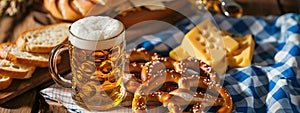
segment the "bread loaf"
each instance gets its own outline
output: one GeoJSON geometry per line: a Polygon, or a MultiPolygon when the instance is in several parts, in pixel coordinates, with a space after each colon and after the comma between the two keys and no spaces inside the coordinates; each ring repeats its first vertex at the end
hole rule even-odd
{"type": "Polygon", "coordinates": [[[105,5],[107,1],[108,0],[90,0],[93,2],[97,4],[100,4],[105,5]]]}
{"type": "MultiPolygon", "coordinates": [[[[71,21],[75,21],[81,18],[92,15],[106,15],[111,16],[122,15],[126,14],[126,12],[135,10],[135,8],[138,8],[143,7],[144,10],[151,11],[163,11],[166,9],[165,4],[166,2],[170,2],[174,0],[148,0],[144,1],[140,0],[44,0],[43,4],[46,10],[48,10],[51,15],[56,18],[62,20],[71,21]]],[[[146,18],[146,20],[150,16],[143,12],[145,14],[141,16],[135,16],[132,18],[146,18]]],[[[165,12],[163,16],[169,15],[165,12]]],[[[137,12],[140,10],[137,10],[133,12],[137,12]]],[[[184,4],[179,4],[182,5],[184,4]]],[[[161,18],[156,18],[159,19],[161,18]]]]}
{"type": "Polygon", "coordinates": [[[54,17],[59,19],[63,19],[63,17],[59,9],[56,1],[58,0],[44,0],[43,5],[44,3],[44,7],[48,10],[49,10],[50,14],[54,17]]]}
{"type": "Polygon", "coordinates": [[[14,63],[8,60],[4,59],[0,59],[0,74],[1,76],[5,76],[10,78],[21,79],[26,79],[31,78],[33,73],[35,70],[35,66],[31,66],[25,65],[14,63]]]}
{"type": "Polygon", "coordinates": [[[12,81],[12,78],[3,76],[0,75],[0,90],[3,90],[9,87],[12,81]]]}
{"type": "Polygon", "coordinates": [[[70,23],[59,23],[61,24],[56,24],[45,26],[31,30],[26,31],[22,33],[19,37],[16,42],[18,46],[19,47],[24,51],[42,53],[50,53],[53,48],[57,45],[59,44],[67,41],[68,31],[68,29],[70,25],[70,23]]]}
{"type": "Polygon", "coordinates": [[[85,16],[89,11],[95,4],[91,1],[87,0],[73,0],[71,4],[74,9],[82,15],[85,16]]]}
{"type": "Polygon", "coordinates": [[[70,21],[75,21],[79,19],[84,17],[87,13],[95,4],[95,2],[101,2],[104,3],[104,1],[100,0],[94,0],[96,1],[94,2],[90,0],[44,0],[43,6],[44,4],[44,6],[55,18],[70,21]]]}
{"type": "Polygon", "coordinates": [[[23,51],[17,46],[15,42],[8,42],[4,43],[1,43],[0,46],[0,58],[9,60],[10,61],[15,63],[27,65],[31,66],[46,67],[48,66],[48,62],[49,54],[32,53],[24,51],[23,51]]]}

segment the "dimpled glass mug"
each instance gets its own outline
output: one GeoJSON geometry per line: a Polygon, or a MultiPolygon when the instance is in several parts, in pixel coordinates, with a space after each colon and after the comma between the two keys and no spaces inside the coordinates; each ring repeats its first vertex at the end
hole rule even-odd
{"type": "Polygon", "coordinates": [[[116,106],[123,100],[125,93],[125,89],[122,83],[121,77],[123,73],[124,68],[124,64],[125,38],[125,30],[123,24],[117,20],[113,19],[109,17],[101,16],[91,16],[79,20],[75,22],[70,26],[69,31],[69,38],[67,43],[61,44],[55,47],[52,51],[50,55],[49,66],[49,70],[54,81],[58,84],[64,87],[72,88],[72,99],[80,106],[88,110],[95,111],[107,110],[116,106]],[[59,75],[57,71],[56,60],[61,52],[69,49],[71,71],[73,76],[71,81],[66,80],[59,75]]]}

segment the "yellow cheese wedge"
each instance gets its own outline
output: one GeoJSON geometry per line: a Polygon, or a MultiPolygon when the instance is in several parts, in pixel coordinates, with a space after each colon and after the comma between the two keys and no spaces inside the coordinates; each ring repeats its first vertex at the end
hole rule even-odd
{"type": "Polygon", "coordinates": [[[212,64],[211,61],[212,60],[210,54],[210,52],[206,46],[206,44],[207,40],[200,34],[194,34],[192,29],[187,35],[186,35],[182,42],[181,47],[190,55],[196,58],[201,60],[210,65],[212,64]]]}
{"type": "Polygon", "coordinates": [[[185,37],[182,41],[181,45],[180,45],[170,52],[170,57],[179,61],[187,58],[191,57],[199,59],[203,61],[214,68],[218,74],[223,74],[226,70],[228,65],[231,67],[243,67],[251,65],[252,57],[254,50],[255,44],[251,34],[247,35],[241,38],[233,38],[229,35],[225,34],[212,24],[209,20],[205,20],[195,27],[185,35],[185,37]]]}
{"type": "Polygon", "coordinates": [[[169,54],[170,57],[178,61],[180,61],[189,57],[191,56],[185,51],[183,49],[180,44],[179,46],[172,50],[169,54]]]}
{"type": "Polygon", "coordinates": [[[226,35],[228,36],[223,37],[224,45],[227,52],[226,54],[229,55],[235,50],[238,48],[239,48],[239,43],[232,38],[233,37],[226,35]]]}
{"type": "Polygon", "coordinates": [[[213,25],[211,23],[209,20],[205,20],[195,27],[185,35],[185,37],[182,42],[181,46],[183,49],[185,51],[191,56],[201,60],[211,66],[215,69],[217,73],[222,74],[226,71],[227,67],[226,58],[225,60],[226,55],[226,51],[224,48],[223,40],[222,36],[222,32],[219,30],[213,25]]]}
{"type": "Polygon", "coordinates": [[[230,67],[243,67],[250,66],[251,64],[253,54],[255,45],[255,43],[251,34],[248,34],[241,38],[234,38],[239,44],[239,48],[236,50],[232,52],[232,54],[227,56],[227,60],[230,67]]]}

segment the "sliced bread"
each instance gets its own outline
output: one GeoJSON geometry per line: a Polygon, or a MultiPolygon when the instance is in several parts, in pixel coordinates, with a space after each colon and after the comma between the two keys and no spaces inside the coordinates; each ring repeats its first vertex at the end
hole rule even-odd
{"type": "Polygon", "coordinates": [[[0,90],[3,90],[9,87],[12,81],[12,78],[4,76],[1,76],[0,74],[0,90]]]}
{"type": "Polygon", "coordinates": [[[17,79],[27,79],[31,78],[33,73],[35,70],[35,66],[31,66],[25,65],[14,63],[8,60],[4,59],[0,59],[0,76],[4,76],[17,79]]]}
{"type": "Polygon", "coordinates": [[[19,47],[24,51],[42,53],[50,53],[53,48],[57,45],[66,41],[67,41],[68,29],[70,25],[70,23],[61,23],[57,24],[54,24],[37,28],[35,29],[24,31],[18,38],[16,42],[19,47]]]}
{"type": "Polygon", "coordinates": [[[31,66],[46,67],[48,66],[48,62],[49,54],[33,53],[28,52],[24,51],[21,50],[15,43],[16,42],[7,42],[5,43],[1,43],[0,46],[0,58],[5,59],[6,59],[15,63],[27,65],[31,66]]]}

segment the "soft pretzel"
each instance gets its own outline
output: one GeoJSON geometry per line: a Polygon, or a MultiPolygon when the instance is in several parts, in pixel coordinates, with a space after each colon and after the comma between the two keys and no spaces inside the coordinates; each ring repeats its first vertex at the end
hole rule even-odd
{"type": "Polygon", "coordinates": [[[186,76],[181,78],[178,82],[178,89],[171,92],[170,93],[170,94],[178,96],[185,99],[189,97],[193,97],[186,103],[182,102],[178,102],[174,99],[169,101],[168,105],[168,109],[173,113],[175,113],[178,111],[182,111],[179,109],[181,105],[192,104],[194,105],[191,111],[203,111],[206,107],[213,106],[220,106],[220,108],[215,112],[220,113],[231,113],[231,112],[233,108],[233,104],[232,99],[228,91],[223,87],[218,84],[216,84],[212,81],[211,80],[201,76],[186,76]],[[207,90],[205,91],[210,93],[205,93],[190,89],[196,87],[207,90]]]}
{"type": "Polygon", "coordinates": [[[160,102],[167,107],[170,113],[193,112],[202,112],[206,107],[213,106],[220,106],[216,113],[230,113],[233,107],[232,100],[229,93],[221,86],[212,81],[206,77],[196,75],[190,76],[183,76],[177,72],[168,70],[168,71],[159,72],[151,77],[146,81],[141,84],[136,91],[132,103],[132,113],[147,113],[147,102],[155,100],[160,102]],[[173,82],[178,83],[178,87],[171,90],[162,90],[161,87],[165,82],[173,82]],[[191,88],[196,88],[194,87],[206,90],[210,94],[197,91],[191,88]],[[188,106],[194,106],[190,109],[183,109],[188,106]],[[220,94],[220,97],[217,96],[220,94]]]}
{"type": "Polygon", "coordinates": [[[213,81],[218,83],[219,81],[219,79],[215,71],[208,65],[202,61],[201,60],[193,59],[186,59],[182,61],[177,61],[169,57],[162,57],[146,63],[144,67],[142,69],[141,75],[141,79],[144,81],[151,77],[153,75],[160,70],[165,69],[171,69],[175,70],[175,71],[185,75],[194,75],[196,74],[201,76],[205,76],[209,78],[213,81]]]}
{"type": "Polygon", "coordinates": [[[137,48],[139,49],[134,49],[126,53],[125,57],[126,61],[125,66],[125,72],[126,74],[124,75],[126,80],[125,83],[125,87],[129,92],[134,93],[136,89],[141,83],[142,81],[140,75],[142,68],[145,64],[145,63],[153,60],[159,58],[157,57],[161,57],[155,53],[145,50],[147,49],[141,48],[137,48]]]}
{"type": "Polygon", "coordinates": [[[123,81],[127,94],[122,102],[122,106],[129,107],[131,107],[131,103],[133,98],[134,93],[139,86],[142,82],[140,75],[143,65],[144,67],[145,63],[153,60],[159,57],[161,57],[155,53],[148,51],[144,48],[137,48],[139,49],[135,49],[128,51],[125,55],[125,69],[123,77],[123,81]]]}
{"type": "Polygon", "coordinates": [[[167,104],[169,99],[173,96],[168,93],[172,90],[177,89],[177,87],[172,87],[172,89],[164,88],[163,87],[164,83],[169,82],[179,83],[178,82],[181,77],[181,74],[177,73],[173,70],[163,70],[165,71],[160,71],[160,73],[158,73],[152,76],[140,85],[137,89],[134,95],[134,98],[132,102],[132,112],[135,113],[141,113],[146,112],[147,108],[147,101],[158,101],[165,105],[167,104]],[[164,89],[159,89],[162,88],[164,89]]]}
{"type": "Polygon", "coordinates": [[[178,113],[179,112],[183,112],[182,108],[189,106],[193,107],[186,110],[191,111],[204,111],[205,108],[211,106],[222,106],[218,111],[223,111],[227,107],[230,112],[232,109],[232,103],[231,98],[228,92],[221,86],[217,85],[219,79],[216,72],[209,66],[200,60],[192,59],[186,59],[182,61],[175,61],[174,59],[167,57],[162,57],[152,52],[148,51],[143,48],[139,48],[130,51],[125,54],[126,61],[124,79],[125,77],[124,84],[127,91],[127,94],[121,105],[125,107],[132,107],[132,112],[137,113],[142,112],[146,112],[149,106],[160,106],[161,104],[168,108],[170,112],[178,113]],[[214,92],[213,95],[205,94],[202,92],[193,91],[190,87],[197,87],[201,89],[207,89],[212,88],[210,92],[214,92]],[[221,98],[215,95],[221,93],[221,98]],[[207,99],[206,97],[216,97],[211,99],[207,99]],[[191,81],[191,83],[187,83],[186,81],[191,81]],[[210,106],[203,106],[208,105],[210,106]]]}
{"type": "Polygon", "coordinates": [[[180,63],[173,59],[169,57],[161,57],[146,63],[145,66],[143,66],[141,74],[141,78],[144,82],[145,81],[151,77],[153,75],[159,71],[164,69],[168,69],[175,70],[177,72],[181,71],[182,69],[180,68],[182,68],[180,64],[180,63]]]}
{"type": "Polygon", "coordinates": [[[180,61],[181,66],[181,70],[179,71],[185,75],[198,75],[207,77],[213,81],[214,82],[218,83],[220,82],[219,77],[215,70],[207,64],[204,62],[200,60],[196,59],[187,59],[180,61]]]}

